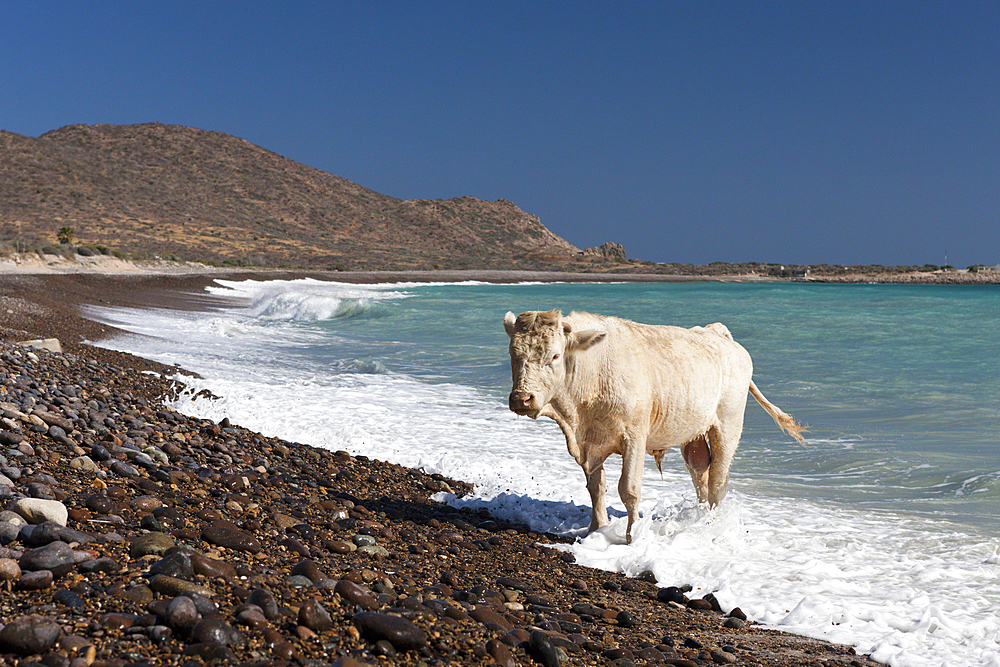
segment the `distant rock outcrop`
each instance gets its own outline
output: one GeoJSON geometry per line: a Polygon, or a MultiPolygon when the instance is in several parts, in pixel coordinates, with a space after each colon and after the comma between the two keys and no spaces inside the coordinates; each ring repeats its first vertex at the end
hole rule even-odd
{"type": "Polygon", "coordinates": [[[623,261],[627,260],[625,248],[621,244],[613,242],[606,242],[599,246],[591,247],[587,248],[582,251],[582,255],[592,255],[599,256],[611,259],[618,259],[623,261]]]}

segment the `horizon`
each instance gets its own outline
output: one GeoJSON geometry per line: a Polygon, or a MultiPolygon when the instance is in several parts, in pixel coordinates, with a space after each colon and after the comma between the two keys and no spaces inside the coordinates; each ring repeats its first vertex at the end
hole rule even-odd
{"type": "Polygon", "coordinates": [[[507,199],[580,249],[611,241],[623,244],[630,258],[665,263],[736,263],[994,266],[1000,263],[1000,58],[1000,6],[993,3],[878,3],[832,7],[776,2],[763,7],[644,3],[625,7],[567,4],[386,3],[377,15],[364,7],[305,2],[280,9],[224,3],[171,5],[170,10],[116,1],[85,8],[44,1],[14,6],[4,29],[9,65],[0,76],[9,103],[0,107],[0,128],[34,137],[67,125],[165,123],[228,133],[292,159],[399,199],[507,199]]]}

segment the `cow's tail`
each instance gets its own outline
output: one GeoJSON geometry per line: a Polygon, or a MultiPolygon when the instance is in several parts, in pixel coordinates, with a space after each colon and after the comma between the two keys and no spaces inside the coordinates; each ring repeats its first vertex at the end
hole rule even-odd
{"type": "Polygon", "coordinates": [[[786,413],[766,399],[766,397],[761,393],[752,380],[749,386],[750,393],[773,419],[780,428],[795,438],[801,443],[805,444],[805,439],[801,434],[808,429],[795,422],[792,416],[786,413]]]}

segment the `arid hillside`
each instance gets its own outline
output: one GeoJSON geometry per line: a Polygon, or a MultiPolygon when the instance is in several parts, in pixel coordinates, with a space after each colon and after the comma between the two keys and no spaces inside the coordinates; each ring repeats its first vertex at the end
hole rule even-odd
{"type": "Polygon", "coordinates": [[[75,246],[103,247],[132,255],[156,255],[241,265],[298,267],[318,269],[436,268],[500,268],[606,264],[605,256],[577,257],[578,249],[543,226],[539,219],[505,200],[489,202],[470,197],[442,200],[403,200],[383,195],[334,175],[304,165],[227,134],[177,126],[148,124],[129,126],[68,126],[36,137],[0,132],[0,243],[40,247],[56,245],[59,229],[70,228],[75,246]]]}

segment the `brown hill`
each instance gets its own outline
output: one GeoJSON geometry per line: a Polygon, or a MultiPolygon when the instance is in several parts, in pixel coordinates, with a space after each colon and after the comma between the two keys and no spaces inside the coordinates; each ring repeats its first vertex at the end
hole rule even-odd
{"type": "Polygon", "coordinates": [[[29,247],[56,244],[58,229],[70,227],[79,246],[102,246],[134,255],[161,255],[242,265],[329,268],[536,268],[594,261],[577,258],[578,249],[543,226],[539,219],[505,200],[489,202],[470,197],[442,200],[403,200],[383,195],[334,175],[303,165],[230,135],[179,126],[148,124],[131,126],[70,125],[35,138],[0,131],[0,244],[23,243],[29,247]]]}

